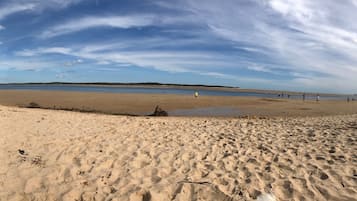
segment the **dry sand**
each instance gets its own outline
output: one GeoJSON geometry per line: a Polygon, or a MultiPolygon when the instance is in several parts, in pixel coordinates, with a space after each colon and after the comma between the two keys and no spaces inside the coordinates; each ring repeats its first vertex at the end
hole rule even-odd
{"type": "Polygon", "coordinates": [[[207,118],[170,117],[166,118],[116,116],[36,109],[30,109],[0,106],[0,200],[84,200],[180,201],[207,200],[213,201],[228,200],[263,200],[263,197],[274,196],[276,200],[334,200],[338,201],[357,200],[357,115],[348,115],[317,117],[299,117],[259,119],[207,118]]]}
{"type": "Polygon", "coordinates": [[[237,109],[241,113],[232,116],[245,115],[274,116],[314,116],[344,114],[357,114],[357,101],[347,103],[347,101],[323,101],[318,102],[311,100],[307,101],[287,99],[274,99],[250,97],[245,97],[201,96],[197,98],[187,95],[140,94],[129,94],[74,92],[56,91],[42,91],[0,90],[0,104],[11,106],[25,106],[32,102],[37,102],[40,106],[50,108],[76,109],[88,111],[97,111],[107,113],[144,115],[152,113],[157,104],[168,112],[179,109],[186,109],[212,107],[230,107],[232,110],[237,109]]]}

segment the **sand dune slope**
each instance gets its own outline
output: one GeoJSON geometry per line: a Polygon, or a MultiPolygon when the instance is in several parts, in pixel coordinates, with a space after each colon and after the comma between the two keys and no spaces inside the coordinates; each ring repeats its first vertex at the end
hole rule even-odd
{"type": "Polygon", "coordinates": [[[194,118],[157,118],[114,116],[57,111],[12,108],[0,106],[0,200],[102,200],[139,201],[248,200],[262,200],[269,197],[279,200],[357,200],[357,115],[333,116],[308,118],[238,119],[194,118]]]}

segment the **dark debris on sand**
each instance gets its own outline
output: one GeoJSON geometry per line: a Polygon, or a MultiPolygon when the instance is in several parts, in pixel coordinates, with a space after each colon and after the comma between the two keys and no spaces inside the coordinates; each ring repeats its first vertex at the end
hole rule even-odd
{"type": "Polygon", "coordinates": [[[153,113],[148,116],[168,116],[168,113],[157,105],[153,113]]]}

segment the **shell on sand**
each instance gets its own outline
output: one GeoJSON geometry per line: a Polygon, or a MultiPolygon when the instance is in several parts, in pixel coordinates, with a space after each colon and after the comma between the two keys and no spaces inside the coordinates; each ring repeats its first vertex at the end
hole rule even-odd
{"type": "Polygon", "coordinates": [[[259,196],[258,195],[257,201],[276,201],[276,199],[274,195],[270,193],[265,193],[267,194],[263,194],[259,196]]]}

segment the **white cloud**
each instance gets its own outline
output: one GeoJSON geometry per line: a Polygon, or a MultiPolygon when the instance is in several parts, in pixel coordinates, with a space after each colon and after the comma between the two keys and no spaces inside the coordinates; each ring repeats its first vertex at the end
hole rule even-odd
{"type": "Polygon", "coordinates": [[[269,3],[272,8],[286,17],[290,17],[294,18],[299,21],[302,22],[310,20],[316,16],[320,10],[315,10],[310,7],[312,7],[312,3],[311,1],[299,0],[270,0],[269,3]]]}
{"type": "Polygon", "coordinates": [[[0,31],[5,29],[5,27],[1,25],[0,26],[0,31]]]}

